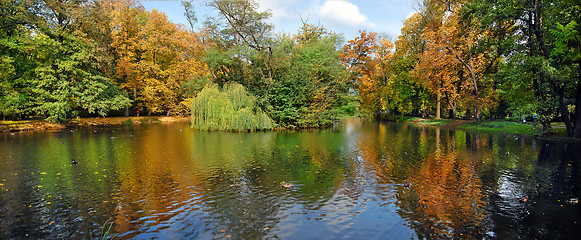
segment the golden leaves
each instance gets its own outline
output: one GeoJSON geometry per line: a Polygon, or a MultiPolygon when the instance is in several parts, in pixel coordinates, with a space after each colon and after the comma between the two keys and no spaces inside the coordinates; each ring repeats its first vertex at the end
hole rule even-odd
{"type": "Polygon", "coordinates": [[[389,70],[390,61],[393,54],[394,45],[389,39],[383,38],[378,41],[376,33],[372,32],[360,31],[360,36],[352,40],[348,41],[348,44],[344,46],[344,50],[340,57],[347,66],[352,75],[352,80],[362,99],[362,106],[372,111],[376,111],[381,109],[381,102],[384,102],[383,95],[383,91],[389,70]]]}
{"type": "Polygon", "coordinates": [[[128,92],[133,93],[134,100],[140,109],[144,107],[154,113],[167,112],[168,115],[188,111],[184,101],[192,97],[190,91],[183,91],[185,85],[194,79],[204,79],[209,73],[207,66],[200,61],[204,54],[200,37],[184,28],[169,21],[165,14],[155,10],[148,12],[141,7],[130,1],[120,1],[111,4],[110,8],[112,35],[112,47],[118,58],[116,72],[118,84],[128,92]]]}

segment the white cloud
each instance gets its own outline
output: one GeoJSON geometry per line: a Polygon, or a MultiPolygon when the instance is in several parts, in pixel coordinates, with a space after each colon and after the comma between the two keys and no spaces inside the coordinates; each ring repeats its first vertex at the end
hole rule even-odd
{"type": "Polygon", "coordinates": [[[358,6],[349,2],[341,0],[326,0],[323,4],[318,10],[319,16],[324,20],[348,27],[361,27],[376,28],[376,26],[373,22],[369,21],[368,17],[360,12],[358,6]]]}
{"type": "Polygon", "coordinates": [[[296,1],[282,0],[256,0],[256,1],[259,5],[259,11],[264,11],[269,10],[272,14],[272,20],[275,21],[281,18],[290,18],[292,17],[292,13],[288,10],[288,6],[294,3],[296,1]]]}

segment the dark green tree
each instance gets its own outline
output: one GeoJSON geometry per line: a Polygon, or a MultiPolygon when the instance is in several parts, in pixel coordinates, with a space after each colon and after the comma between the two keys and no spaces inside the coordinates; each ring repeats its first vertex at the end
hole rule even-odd
{"type": "Polygon", "coordinates": [[[496,76],[500,79],[497,83],[511,104],[513,111],[531,115],[537,112],[543,127],[543,136],[551,132],[550,121],[558,117],[565,123],[568,136],[581,137],[581,110],[581,86],[579,60],[575,53],[579,45],[579,26],[574,26],[581,16],[581,6],[573,0],[546,1],[542,0],[523,1],[511,0],[479,0],[465,6],[464,14],[469,17],[479,19],[482,27],[494,32],[494,39],[483,39],[481,44],[486,50],[502,56],[505,60],[496,76]],[[570,109],[574,109],[575,114],[571,113],[570,109]]]}

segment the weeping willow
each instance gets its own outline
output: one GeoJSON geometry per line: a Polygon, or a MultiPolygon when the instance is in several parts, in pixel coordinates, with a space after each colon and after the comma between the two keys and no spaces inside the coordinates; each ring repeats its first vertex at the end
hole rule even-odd
{"type": "Polygon", "coordinates": [[[242,85],[235,83],[229,83],[223,86],[222,90],[215,84],[205,87],[192,102],[192,127],[202,130],[233,130],[237,131],[250,130],[272,129],[275,124],[256,104],[256,98],[252,95],[248,93],[242,85]]]}

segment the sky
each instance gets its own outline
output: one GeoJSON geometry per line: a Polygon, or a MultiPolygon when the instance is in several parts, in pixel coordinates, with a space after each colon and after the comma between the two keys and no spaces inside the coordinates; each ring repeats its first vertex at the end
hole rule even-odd
{"type": "MultiPolygon", "coordinates": [[[[259,11],[269,11],[273,14],[269,20],[275,27],[275,32],[296,34],[301,24],[301,18],[314,25],[321,25],[334,32],[343,34],[346,41],[351,40],[359,35],[359,30],[364,30],[388,34],[395,39],[400,33],[404,20],[412,15],[415,11],[413,6],[417,0],[302,0],[255,0],[259,5],[259,11]]],[[[180,1],[154,1],[140,0],[144,7],[148,10],[156,9],[160,12],[164,12],[173,23],[189,25],[184,15],[184,11],[180,1]]],[[[204,20],[207,16],[216,17],[218,12],[206,6],[201,0],[194,0],[196,16],[199,20],[198,28],[204,20]]]]}

